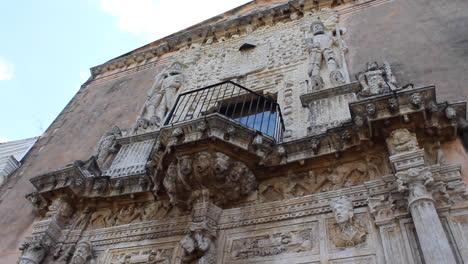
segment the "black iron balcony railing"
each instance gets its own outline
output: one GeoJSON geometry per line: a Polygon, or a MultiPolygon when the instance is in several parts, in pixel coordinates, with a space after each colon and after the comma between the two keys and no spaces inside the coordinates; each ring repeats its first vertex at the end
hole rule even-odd
{"type": "Polygon", "coordinates": [[[185,121],[199,118],[214,113],[219,113],[241,124],[254,129],[274,138],[278,142],[282,141],[284,129],[283,121],[279,105],[274,100],[246,88],[231,81],[225,81],[220,83],[195,90],[183,93],[179,95],[173,108],[166,119],[165,125],[170,125],[185,121]]]}

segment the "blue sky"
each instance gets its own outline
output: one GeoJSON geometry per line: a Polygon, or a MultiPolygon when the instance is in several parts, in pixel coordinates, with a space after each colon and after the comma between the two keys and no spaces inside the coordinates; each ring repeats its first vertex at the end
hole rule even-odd
{"type": "Polygon", "coordinates": [[[136,48],[245,3],[250,2],[245,0],[81,0],[19,0],[17,1],[0,1],[0,142],[16,140],[41,135],[79,89],[80,85],[89,77],[89,68],[95,66],[136,48]]]}

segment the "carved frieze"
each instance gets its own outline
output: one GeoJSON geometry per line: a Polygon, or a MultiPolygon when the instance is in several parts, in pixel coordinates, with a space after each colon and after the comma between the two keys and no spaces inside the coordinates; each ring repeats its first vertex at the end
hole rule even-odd
{"type": "Polygon", "coordinates": [[[302,230],[280,232],[276,233],[238,239],[232,241],[231,254],[231,258],[236,260],[245,259],[259,258],[284,254],[289,253],[308,252],[314,249],[317,250],[316,239],[316,230],[312,229],[306,229],[302,230]]]}

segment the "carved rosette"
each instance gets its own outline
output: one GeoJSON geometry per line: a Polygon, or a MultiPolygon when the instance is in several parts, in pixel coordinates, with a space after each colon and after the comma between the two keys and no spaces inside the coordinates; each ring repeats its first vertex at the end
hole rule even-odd
{"type": "Polygon", "coordinates": [[[165,176],[163,180],[163,184],[170,198],[172,204],[179,209],[186,210],[195,202],[203,202],[210,201],[217,205],[223,205],[227,203],[234,202],[246,197],[252,191],[256,188],[257,182],[253,173],[242,162],[236,161],[221,152],[214,152],[204,151],[191,155],[187,155],[178,157],[173,161],[169,165],[165,176]]]}

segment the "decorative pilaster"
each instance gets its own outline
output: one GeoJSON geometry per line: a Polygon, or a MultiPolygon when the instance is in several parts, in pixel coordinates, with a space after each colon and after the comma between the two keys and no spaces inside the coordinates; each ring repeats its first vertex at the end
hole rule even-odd
{"type": "Polygon", "coordinates": [[[402,231],[395,217],[395,200],[389,195],[381,195],[367,199],[371,214],[374,216],[374,222],[377,226],[381,235],[386,263],[409,263],[408,257],[405,250],[404,245],[400,242],[403,241],[402,231]]]}
{"type": "Polygon", "coordinates": [[[394,167],[398,191],[404,195],[408,201],[408,208],[410,212],[414,223],[425,261],[428,264],[456,263],[455,257],[453,253],[439,217],[436,210],[434,198],[431,193],[432,187],[435,186],[433,177],[429,167],[425,167],[424,156],[424,151],[419,148],[415,134],[411,133],[406,129],[399,129],[391,132],[391,137],[386,140],[391,154],[390,160],[394,167]]]}

